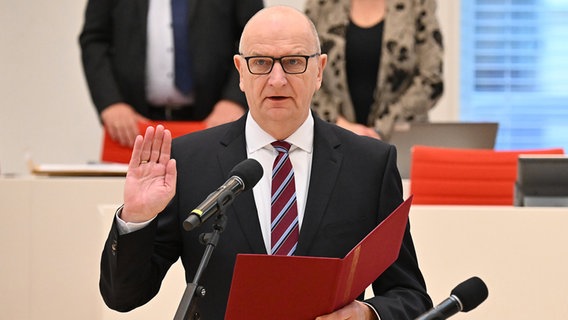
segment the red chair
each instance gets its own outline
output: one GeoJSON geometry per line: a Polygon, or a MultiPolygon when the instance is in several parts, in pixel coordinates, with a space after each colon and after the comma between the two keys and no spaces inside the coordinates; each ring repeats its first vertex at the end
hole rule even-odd
{"type": "Polygon", "coordinates": [[[410,193],[414,195],[413,204],[442,204],[465,205],[513,205],[514,185],[516,179],[518,158],[519,154],[564,154],[563,148],[528,150],[501,151],[489,149],[465,149],[422,146],[413,146],[412,153],[410,179],[410,193]]]}
{"type": "MultiPolygon", "coordinates": [[[[103,145],[102,143],[101,161],[105,162],[128,163],[130,160],[132,149],[129,147],[125,147],[112,140],[106,130],[104,130],[103,145]]],[[[150,122],[142,122],[138,124],[139,131],[143,134],[148,126],[155,126],[161,123],[166,128],[170,130],[173,138],[189,133],[201,130],[205,128],[204,122],[190,121],[154,121],[150,122]]]]}

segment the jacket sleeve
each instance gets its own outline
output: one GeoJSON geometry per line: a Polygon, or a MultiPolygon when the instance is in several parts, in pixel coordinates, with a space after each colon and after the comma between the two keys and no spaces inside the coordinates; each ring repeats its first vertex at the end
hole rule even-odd
{"type": "MultiPolygon", "coordinates": [[[[414,246],[410,232],[410,225],[407,225],[405,232],[398,259],[374,282],[372,286],[375,296],[365,301],[373,306],[378,313],[382,320],[395,319],[399,320],[408,319],[413,319],[432,307],[432,301],[427,293],[424,279],[419,268],[414,246]]],[[[402,202],[400,177],[396,168],[396,149],[391,145],[387,163],[384,170],[385,174],[381,190],[380,213],[389,214],[402,202]]]]}
{"type": "Polygon", "coordinates": [[[145,304],[153,298],[159,291],[162,281],[172,264],[176,262],[180,255],[181,249],[181,244],[175,216],[172,211],[167,209],[147,226],[140,230],[125,234],[119,236],[116,217],[102,252],[99,288],[105,304],[111,309],[122,312],[126,312],[145,304]]]}
{"type": "Polygon", "coordinates": [[[112,12],[115,1],[109,0],[89,0],[85,12],[83,27],[79,37],[79,41],[81,52],[82,63],[87,82],[92,99],[99,114],[105,108],[111,104],[123,101],[118,85],[112,70],[111,62],[112,40],[113,35],[112,24],[112,12]]]}

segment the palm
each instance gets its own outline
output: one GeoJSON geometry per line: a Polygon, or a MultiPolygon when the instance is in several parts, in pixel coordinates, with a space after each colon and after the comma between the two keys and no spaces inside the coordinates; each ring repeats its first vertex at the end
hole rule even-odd
{"type": "Polygon", "coordinates": [[[125,203],[132,204],[128,209],[134,212],[139,212],[141,216],[149,217],[163,210],[175,192],[175,184],[173,185],[166,178],[166,165],[159,163],[150,163],[129,171],[126,178],[124,195],[125,203]]]}
{"type": "Polygon", "coordinates": [[[175,193],[176,183],[176,173],[175,160],[170,159],[171,141],[171,135],[169,131],[160,125],[156,127],[155,132],[153,127],[148,127],[144,137],[138,136],[135,142],[131,160],[130,161],[125,183],[123,216],[125,221],[134,222],[140,222],[147,221],[153,218],[164,209],[175,193]]]}

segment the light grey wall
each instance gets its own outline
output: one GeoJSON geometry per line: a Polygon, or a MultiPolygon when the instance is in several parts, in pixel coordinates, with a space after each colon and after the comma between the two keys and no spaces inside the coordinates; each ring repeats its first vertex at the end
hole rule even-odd
{"type": "MultiPolygon", "coordinates": [[[[88,93],[80,62],[80,53],[77,39],[81,28],[86,1],[70,0],[40,1],[0,0],[0,173],[28,174],[26,159],[30,159],[37,163],[82,163],[99,160],[102,132],[88,93]]],[[[456,119],[457,115],[458,79],[457,59],[459,51],[459,34],[449,34],[459,32],[459,28],[450,26],[459,26],[459,1],[439,1],[439,15],[445,37],[446,49],[446,88],[445,95],[432,114],[434,120],[456,119]]],[[[265,0],[266,5],[287,4],[303,10],[304,0],[265,0]]]]}
{"type": "Polygon", "coordinates": [[[36,162],[44,162],[75,163],[98,159],[101,133],[96,115],[90,101],[80,65],[80,56],[77,39],[81,25],[85,1],[72,0],[38,1],[0,0],[0,41],[2,48],[0,52],[0,170],[4,173],[27,173],[26,159],[27,155],[36,162]]]}

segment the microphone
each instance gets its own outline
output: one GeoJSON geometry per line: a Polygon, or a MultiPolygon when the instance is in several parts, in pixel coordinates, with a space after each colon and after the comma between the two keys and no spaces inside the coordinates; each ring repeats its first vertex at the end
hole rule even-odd
{"type": "Polygon", "coordinates": [[[461,283],[452,290],[450,297],[446,299],[426,313],[415,319],[416,320],[444,320],[461,311],[467,312],[475,308],[485,300],[488,296],[488,289],[484,282],[479,277],[473,277],[461,283]]]}
{"type": "Polygon", "coordinates": [[[191,211],[189,215],[183,223],[183,226],[186,231],[189,231],[200,225],[212,216],[224,210],[226,206],[230,205],[236,196],[242,192],[252,189],[257,183],[263,175],[263,169],[259,162],[253,159],[246,159],[235,166],[229,174],[229,179],[221,186],[207,197],[198,207],[191,211]]]}

